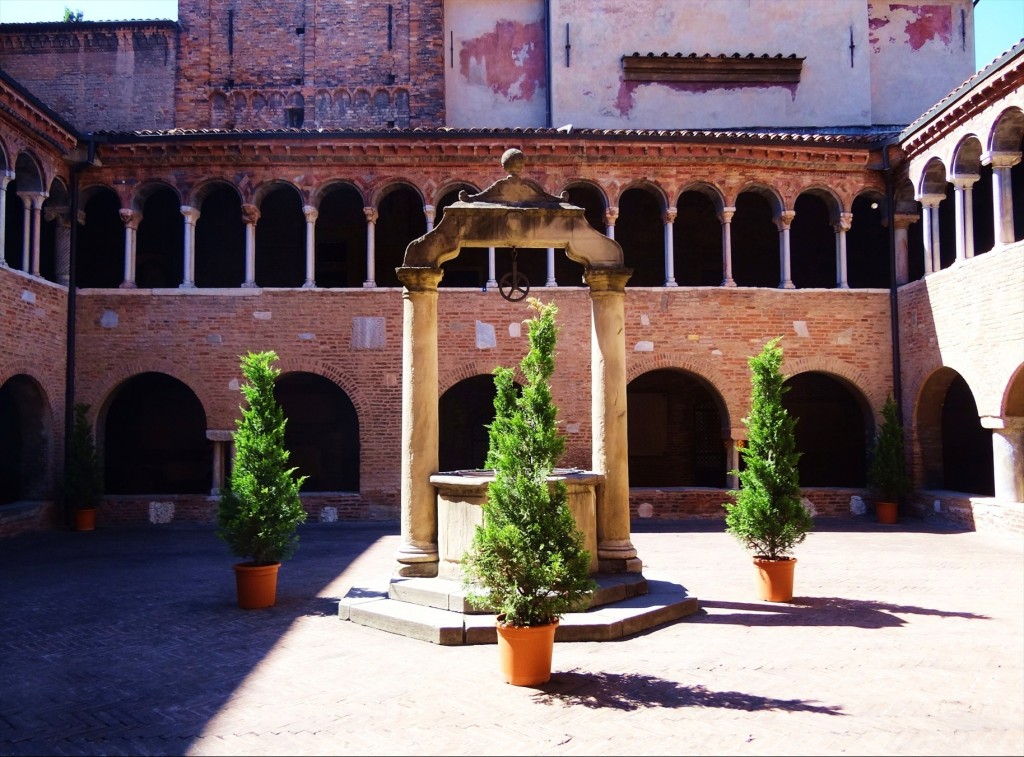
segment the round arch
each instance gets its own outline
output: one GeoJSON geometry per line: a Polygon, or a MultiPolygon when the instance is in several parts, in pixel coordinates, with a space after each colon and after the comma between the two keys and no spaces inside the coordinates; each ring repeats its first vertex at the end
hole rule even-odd
{"type": "Polygon", "coordinates": [[[23,500],[41,500],[50,496],[51,464],[53,457],[53,428],[49,401],[39,381],[30,375],[20,373],[11,376],[0,385],[0,505],[23,500]]]}

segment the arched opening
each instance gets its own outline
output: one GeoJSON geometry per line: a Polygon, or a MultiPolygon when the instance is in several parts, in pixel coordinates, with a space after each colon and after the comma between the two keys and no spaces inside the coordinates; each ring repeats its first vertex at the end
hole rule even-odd
{"type": "Polygon", "coordinates": [[[360,487],[360,444],[358,415],[347,393],[327,378],[312,373],[296,372],[283,375],[275,383],[274,394],[287,420],[285,430],[285,445],[290,454],[289,463],[297,467],[299,474],[309,476],[301,489],[305,492],[358,492],[360,487]]]}
{"type": "Polygon", "coordinates": [[[738,287],[777,287],[781,280],[779,253],[779,233],[773,219],[774,215],[772,205],[766,197],[755,191],[746,191],[739,194],[736,200],[736,210],[731,223],[731,243],[734,279],[738,287]]]}
{"type": "Polygon", "coordinates": [[[629,479],[631,487],[709,487],[724,488],[727,484],[726,427],[720,395],[708,382],[692,373],[675,369],[657,369],[641,375],[627,385],[629,479]]]}
{"type": "Polygon", "coordinates": [[[847,275],[848,283],[851,288],[888,288],[890,280],[890,260],[888,228],[885,224],[885,209],[883,197],[870,194],[861,194],[853,200],[851,226],[846,236],[847,246],[847,275]]]}
{"type": "Polygon", "coordinates": [[[375,236],[375,280],[378,287],[400,287],[401,284],[394,269],[403,265],[405,251],[409,243],[426,233],[426,219],[422,200],[416,191],[408,187],[400,186],[388,192],[379,202],[375,236]]]}
{"type": "Polygon", "coordinates": [[[18,195],[18,176],[7,185],[5,196],[5,214],[4,218],[5,234],[4,260],[10,268],[21,270],[24,233],[23,219],[24,207],[21,199],[18,195]]]}
{"type": "MultiPolygon", "coordinates": [[[[606,234],[605,214],[606,204],[604,197],[598,189],[590,184],[581,183],[569,186],[566,190],[569,203],[584,209],[584,217],[589,225],[603,235],[606,234]]],[[[555,251],[555,278],[559,286],[573,286],[580,287],[584,286],[583,277],[584,269],[582,265],[570,259],[563,249],[555,251]]]]}
{"type": "Polygon", "coordinates": [[[790,377],[785,383],[787,390],[783,397],[783,405],[795,421],[795,439],[797,451],[801,453],[798,468],[800,484],[805,487],[862,487],[866,485],[866,467],[868,444],[874,427],[864,398],[844,381],[825,373],[807,372],[790,377]]]}
{"type": "Polygon", "coordinates": [[[677,202],[677,215],[673,225],[673,246],[675,275],[677,283],[684,286],[718,286],[723,282],[722,253],[721,246],[722,236],[721,223],[718,217],[718,211],[711,197],[701,191],[691,190],[682,193],[677,202]]]}
{"type": "Polygon", "coordinates": [[[180,210],[181,203],[176,193],[168,187],[158,187],[144,201],[136,238],[136,285],[143,288],[167,288],[176,287],[182,283],[183,273],[184,220],[180,210]]]}
{"type": "Polygon", "coordinates": [[[792,280],[796,288],[833,288],[837,282],[836,249],[836,234],[832,226],[830,209],[823,198],[810,192],[805,192],[798,196],[794,206],[795,213],[790,229],[790,252],[792,280]]]}
{"type": "Polygon", "coordinates": [[[37,382],[24,374],[10,377],[0,388],[0,505],[27,499],[43,499],[51,494],[47,486],[51,451],[51,431],[46,400],[37,382]]]}
{"type": "Polygon", "coordinates": [[[234,187],[222,186],[213,187],[203,200],[195,233],[195,283],[197,287],[220,288],[233,288],[241,286],[245,278],[245,230],[241,212],[241,201],[234,187]]]}
{"type": "MultiPolygon", "coordinates": [[[[488,282],[489,262],[487,248],[473,247],[463,247],[456,257],[443,263],[444,276],[438,286],[443,287],[464,287],[483,289],[488,282]]],[[[435,215],[435,227],[442,222],[446,208],[457,201],[459,192],[463,190],[470,194],[475,194],[477,190],[467,184],[452,189],[443,196],[436,206],[435,215]]]]}
{"type": "Polygon", "coordinates": [[[440,398],[438,407],[439,423],[439,469],[444,471],[483,469],[487,456],[489,440],[487,426],[494,420],[495,412],[493,403],[496,394],[493,377],[489,375],[478,375],[460,381],[447,390],[440,398]]]}
{"type": "Polygon", "coordinates": [[[305,281],[305,219],[299,194],[291,186],[281,186],[269,192],[260,203],[260,219],[256,225],[255,244],[255,282],[263,287],[301,287],[305,281]]]}
{"type": "Polygon", "coordinates": [[[76,260],[76,281],[80,288],[117,288],[123,280],[124,243],[125,227],[119,216],[120,200],[112,190],[99,187],[84,204],[85,222],[79,233],[79,242],[76,260]]]}
{"type": "Polygon", "coordinates": [[[991,166],[979,166],[979,179],[973,185],[972,190],[973,247],[975,255],[983,254],[993,249],[995,240],[994,231],[993,186],[993,172],[991,166]]]}
{"type": "Polygon", "coordinates": [[[366,257],[367,226],[363,199],[354,187],[342,184],[335,187],[325,194],[319,204],[319,211],[316,223],[315,280],[318,287],[338,288],[361,287],[367,278],[366,257]]]}
{"type": "Polygon", "coordinates": [[[981,426],[973,394],[963,377],[953,369],[944,367],[934,372],[923,384],[918,405],[916,428],[923,475],[923,487],[929,489],[945,489],[985,495],[994,494],[994,482],[991,431],[981,426]]]}
{"type": "Polygon", "coordinates": [[[163,373],[149,372],[132,377],[120,385],[111,396],[105,415],[103,435],[103,451],[106,491],[111,494],[209,494],[212,486],[212,445],[206,439],[206,418],[201,404],[190,388],[180,381],[163,373]]]}
{"type": "Polygon", "coordinates": [[[634,187],[625,191],[619,199],[619,214],[615,227],[615,238],[622,248],[625,267],[633,268],[633,273],[627,283],[627,287],[662,287],[665,282],[664,223],[662,219],[663,205],[662,200],[647,188],[634,187]]]}
{"type": "Polygon", "coordinates": [[[940,237],[940,259],[941,269],[946,269],[956,261],[956,231],[955,192],[954,187],[951,183],[947,183],[945,189],[945,198],[939,202],[938,213],[940,237]]]}

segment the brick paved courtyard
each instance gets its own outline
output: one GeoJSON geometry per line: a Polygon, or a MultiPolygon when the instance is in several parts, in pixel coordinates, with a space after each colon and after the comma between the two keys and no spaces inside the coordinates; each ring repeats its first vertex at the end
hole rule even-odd
{"type": "Polygon", "coordinates": [[[551,682],[540,688],[511,687],[500,680],[494,646],[441,647],[337,620],[337,601],[352,585],[387,580],[398,541],[397,524],[339,523],[303,526],[299,551],[282,568],[277,607],[244,612],[235,606],[231,555],[209,527],[177,526],[31,534],[5,540],[0,551],[0,754],[304,755],[309,754],[705,754],[1024,755],[1024,538],[952,530],[915,520],[889,527],[861,518],[821,522],[799,549],[794,602],[780,605],[756,601],[749,557],[719,522],[635,523],[634,540],[649,576],[679,583],[702,602],[700,614],[617,642],[558,643],[551,682]]]}

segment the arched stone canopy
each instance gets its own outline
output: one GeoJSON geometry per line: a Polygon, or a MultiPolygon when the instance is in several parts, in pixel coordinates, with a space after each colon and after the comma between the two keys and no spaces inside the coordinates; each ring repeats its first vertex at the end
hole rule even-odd
{"type": "Polygon", "coordinates": [[[457,256],[462,246],[565,247],[570,257],[586,266],[585,281],[590,288],[592,329],[592,468],[605,477],[596,501],[597,557],[602,572],[640,572],[641,563],[631,542],[629,520],[624,307],[625,284],[633,271],[624,267],[621,246],[590,228],[583,210],[545,192],[536,182],[518,177],[524,162],[520,150],[506,150],[501,162],[509,175],[475,196],[460,191],[459,200],[448,207],[439,225],[407,246],[403,266],[395,269],[403,286],[403,354],[401,507],[401,542],[396,557],[399,576],[437,577],[439,557],[437,497],[429,477],[438,471],[438,410],[437,287],[443,275],[441,264],[457,256]]]}
{"type": "Polygon", "coordinates": [[[448,206],[440,223],[428,233],[410,243],[406,251],[403,267],[435,268],[458,255],[461,247],[564,248],[569,258],[588,268],[621,268],[623,264],[622,249],[616,241],[596,231],[586,221],[583,208],[568,203],[566,191],[559,197],[549,194],[536,182],[519,176],[523,166],[523,153],[511,148],[502,156],[502,166],[510,173],[478,194],[468,195],[464,190],[459,192],[459,200],[448,206]]]}

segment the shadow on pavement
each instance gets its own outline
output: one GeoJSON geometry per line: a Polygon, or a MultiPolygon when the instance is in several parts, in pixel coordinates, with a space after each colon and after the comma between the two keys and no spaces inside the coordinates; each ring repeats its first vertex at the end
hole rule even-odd
{"type": "Polygon", "coordinates": [[[868,629],[876,629],[902,626],[905,622],[898,614],[910,614],[983,620],[991,619],[987,616],[968,612],[950,611],[873,601],[830,597],[809,598],[795,597],[791,603],[744,603],[701,599],[701,611],[687,619],[693,622],[755,626],[844,626],[868,629]],[[731,610],[736,612],[707,612],[713,610],[731,610]]]}

